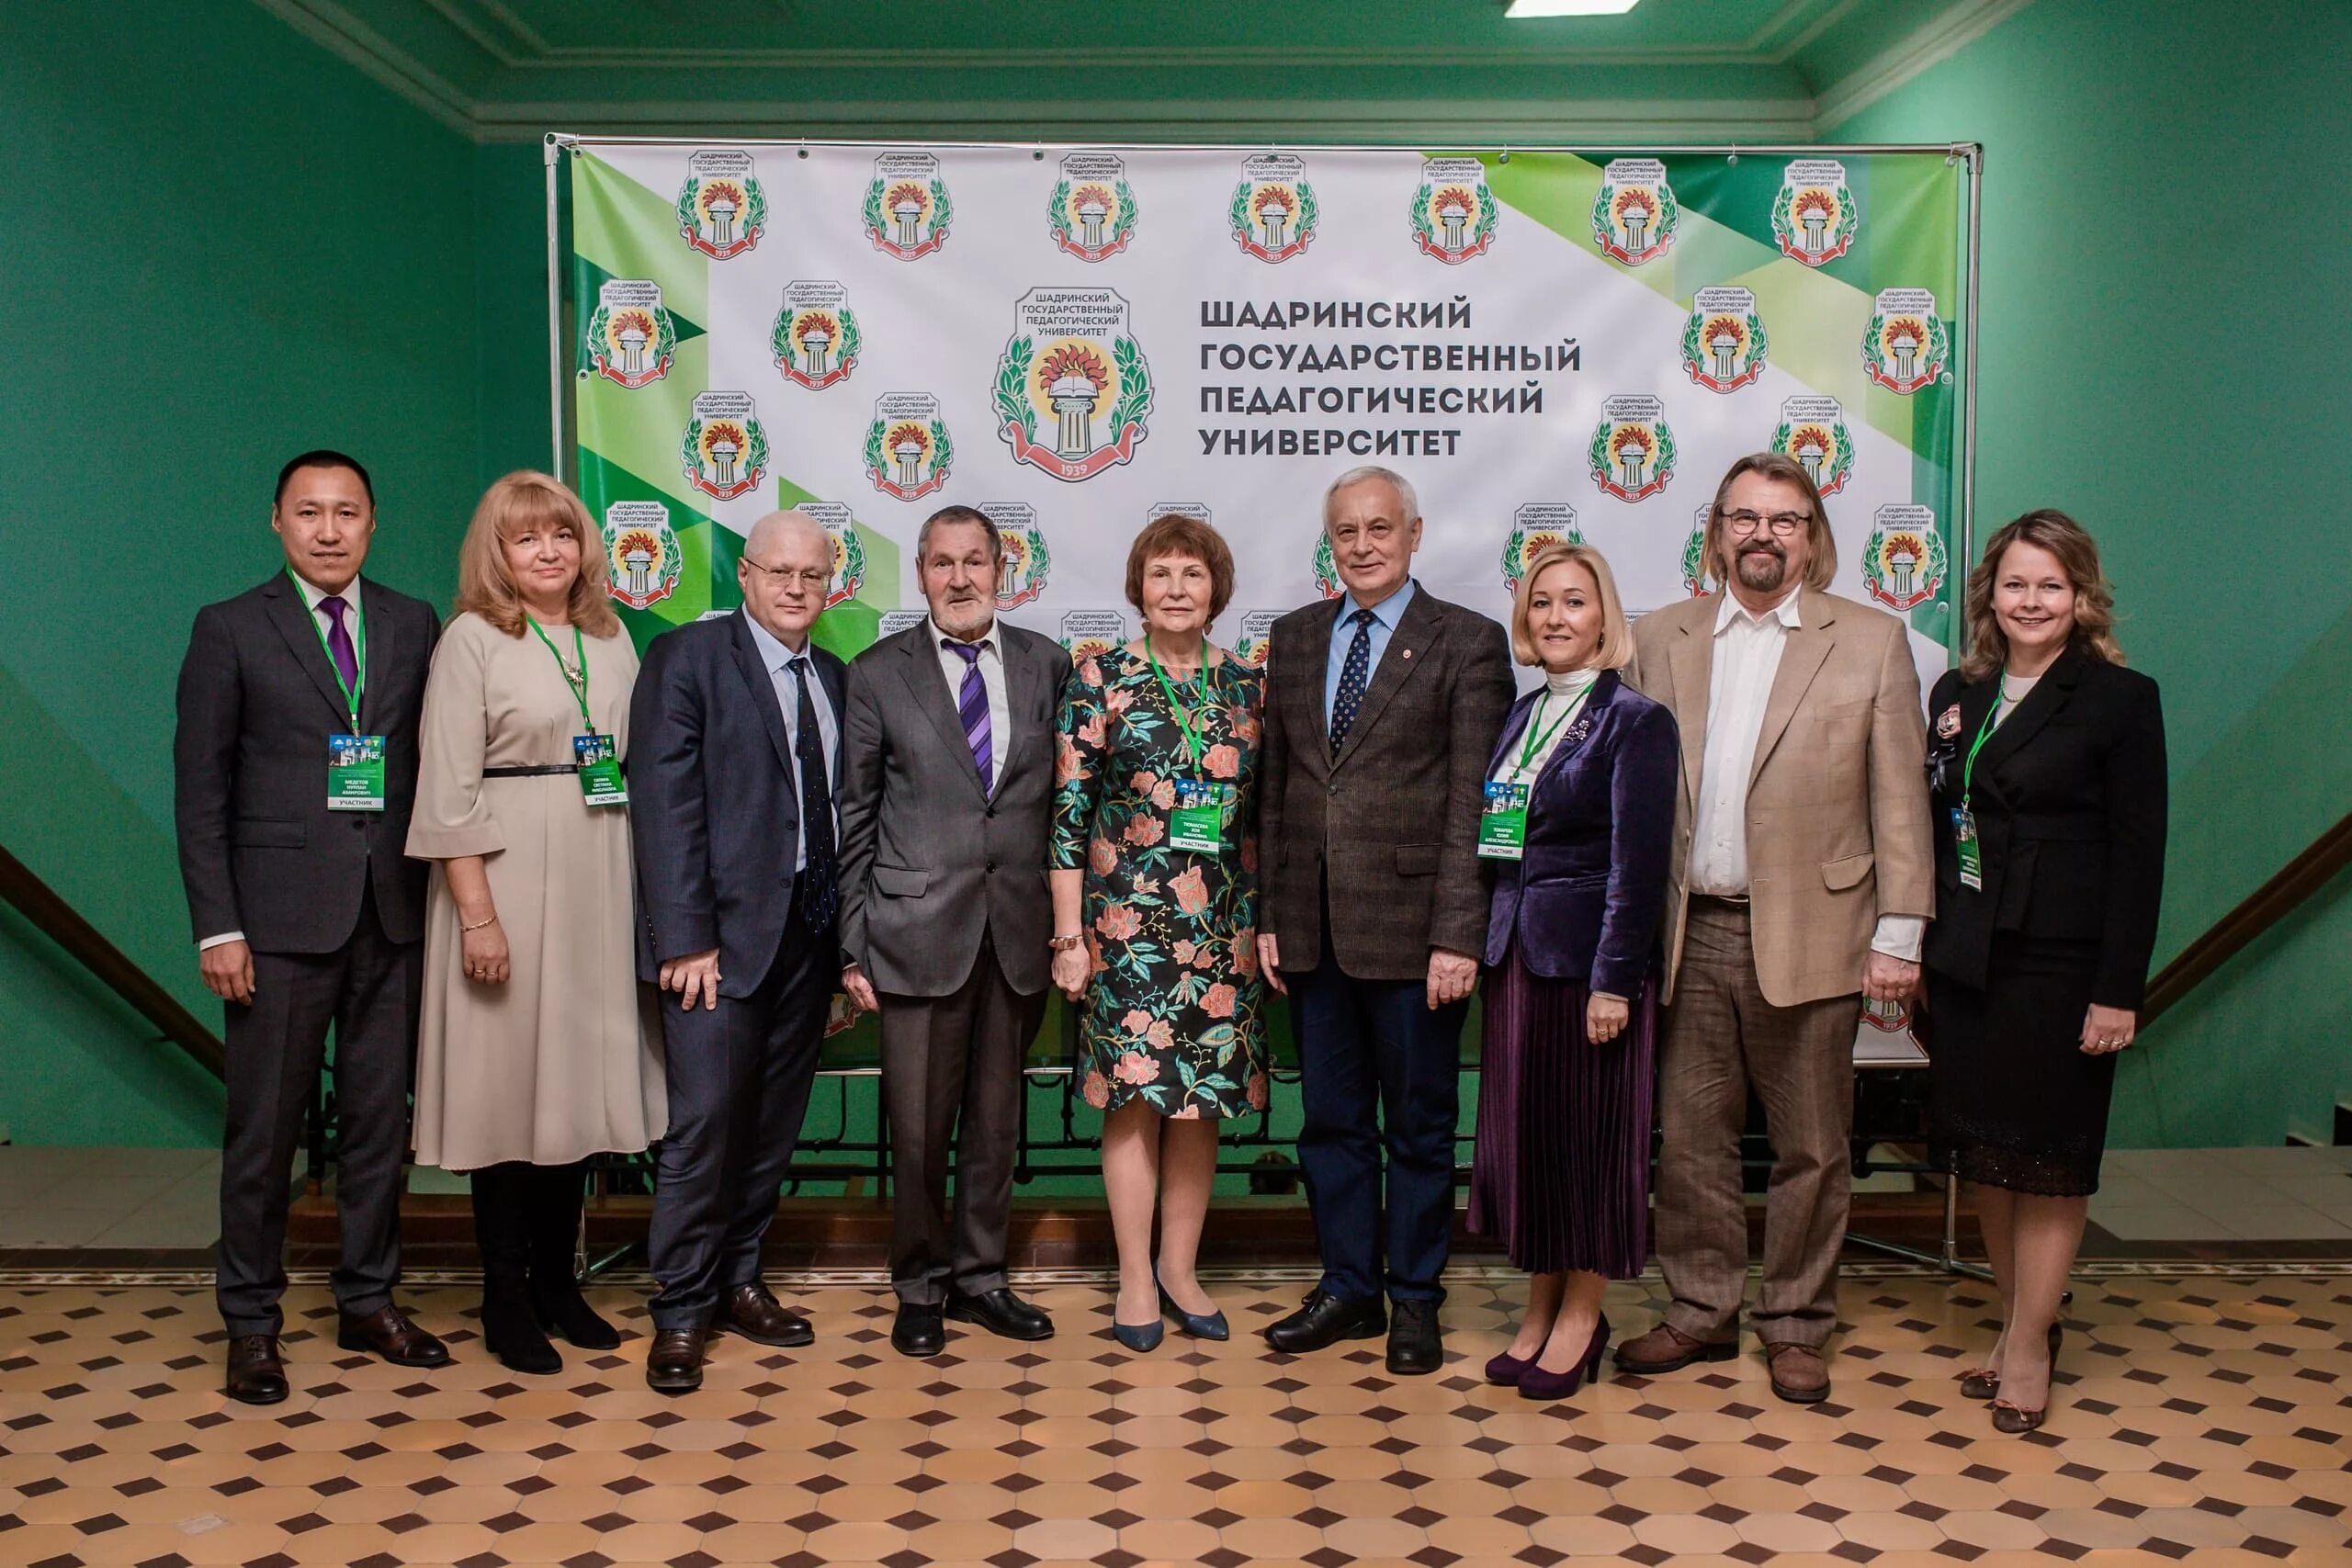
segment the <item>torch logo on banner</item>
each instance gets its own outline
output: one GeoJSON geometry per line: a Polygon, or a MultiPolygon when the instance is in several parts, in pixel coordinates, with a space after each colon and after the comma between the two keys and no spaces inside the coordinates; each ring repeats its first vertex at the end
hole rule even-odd
{"type": "Polygon", "coordinates": [[[1594,482],[1603,492],[1627,502],[1639,502],[1662,491],[1673,476],[1677,454],[1675,440],[1664,415],[1662,400],[1655,396],[1622,395],[1604,399],[1601,416],[1588,446],[1588,459],[1594,482]]]}
{"type": "Polygon", "coordinates": [[[1149,370],[1139,346],[1129,333],[1127,302],[1114,290],[1038,287],[1017,301],[1015,331],[999,361],[993,400],[1001,435],[1015,457],[1065,481],[1080,482],[1133,457],[1135,444],[1144,436],[1153,392],[1149,370]]]}
{"type": "Polygon", "coordinates": [[[1125,617],[1118,611],[1065,611],[1059,624],[1061,643],[1070,656],[1083,683],[1100,687],[1103,679],[1099,661],[1126,641],[1125,617]]]}
{"type": "Polygon", "coordinates": [[[1890,288],[1877,293],[1873,314],[1864,333],[1861,346],[1865,374],[1875,384],[1900,394],[1910,394],[1946,375],[1945,367],[1949,355],[1949,331],[1937,312],[1934,293],[1924,288],[1890,288]]]}
{"type": "Polygon", "coordinates": [[[1815,267],[1847,254],[1857,232],[1858,214],[1843,164],[1837,160],[1802,159],[1790,162],[1771,211],[1771,230],[1783,255],[1815,267]]]}
{"type": "Polygon", "coordinates": [[[1584,543],[1574,507],[1563,502],[1530,502],[1518,507],[1503,549],[1501,562],[1505,593],[1514,593],[1530,563],[1542,550],[1555,545],[1584,543]]]}
{"type": "Polygon", "coordinates": [[[644,279],[608,279],[599,286],[597,305],[584,327],[582,375],[597,374],[627,389],[641,388],[667,374],[676,344],[676,327],[662,301],[661,286],[644,279]]]}
{"type": "Polygon", "coordinates": [[[820,524],[831,541],[832,570],[822,607],[828,610],[854,597],[862,587],[866,570],[866,558],[850,507],[841,502],[802,502],[797,509],[820,524]]]}
{"type": "Polygon", "coordinates": [[[1709,570],[1706,557],[1708,525],[1713,506],[1701,506],[1695,513],[1693,526],[1681,552],[1680,566],[1683,585],[1690,597],[1703,597],[1708,590],[1709,570]]]}
{"type": "Polygon", "coordinates": [[[1638,265],[1666,253],[1673,243],[1680,212],[1662,162],[1655,159],[1615,159],[1608,162],[1589,216],[1595,244],[1603,254],[1629,265],[1638,265]]]}
{"type": "Polygon", "coordinates": [[[1058,178],[1048,202],[1049,234],[1062,252],[1087,262],[1098,262],[1125,249],[1134,233],[1139,209],[1120,158],[1110,154],[1071,153],[1062,158],[1058,178]]]}
{"type": "Polygon", "coordinates": [[[1844,490],[1852,471],[1855,449],[1838,399],[1802,395],[1782,400],[1780,422],[1769,445],[1771,450],[1781,452],[1798,462],[1824,497],[1844,490]]]}
{"type": "Polygon", "coordinates": [[[748,394],[731,391],[707,391],[695,395],[680,449],[684,475],[694,488],[719,501],[731,500],[752,491],[764,473],[769,449],[763,428],[756,417],[753,400],[748,394]]]}
{"type": "Polygon", "coordinates": [[[854,367],[863,341],[856,315],[849,309],[847,289],[836,281],[795,280],[784,287],[781,306],[772,326],[770,344],[775,362],[785,379],[818,391],[847,378],[854,367]]]}
{"type": "Polygon", "coordinates": [[[953,444],[940,413],[939,399],[930,393],[888,393],[876,400],[875,419],[869,424],[863,451],[866,475],[876,488],[897,500],[911,502],[943,488],[955,457],[953,444]]]}
{"type": "Polygon", "coordinates": [[[1893,611],[1904,614],[1936,596],[1942,587],[1948,570],[1948,558],[1940,529],[1930,508],[1915,504],[1891,504],[1879,507],[1874,514],[1873,530],[1862,547],[1868,597],[1893,611]]]}
{"type": "Polygon", "coordinates": [[[1453,265],[1484,254],[1492,243],[1498,221],[1498,207],[1487,186],[1484,163],[1476,158],[1442,158],[1426,160],[1411,208],[1412,234],[1420,253],[1453,265]]]}
{"type": "Polygon", "coordinates": [[[1332,549],[1328,534],[1318,532],[1312,556],[1312,571],[1317,592],[1326,600],[1338,598],[1343,591],[1343,584],[1339,575],[1332,549]]]}
{"type": "Polygon", "coordinates": [[[1911,1021],[1909,1005],[1901,1001],[1865,1000],[1860,1016],[1862,1023],[1883,1033],[1898,1034],[1907,1030],[1911,1021]]]}
{"type": "Polygon", "coordinates": [[[1262,261],[1278,264],[1302,253],[1314,239],[1319,210],[1313,186],[1306,180],[1304,161],[1293,154],[1267,153],[1245,159],[1242,177],[1234,189],[1228,207],[1228,225],[1241,251],[1262,261]]]}
{"type": "Polygon", "coordinates": [[[659,501],[623,501],[610,504],[601,531],[608,562],[611,598],[633,609],[642,611],[670,597],[676,590],[683,570],[683,548],[669,519],[668,507],[659,501]]]}
{"type": "Polygon", "coordinates": [[[1002,559],[996,597],[999,611],[1008,611],[1036,600],[1045,591],[1052,564],[1045,536],[1036,522],[1035,509],[1024,502],[982,502],[976,508],[998,525],[1002,550],[1002,559]]]}
{"type": "Polygon", "coordinates": [[[913,260],[938,251],[947,239],[953,213],[952,202],[934,154],[918,152],[895,152],[880,154],[864,202],[863,221],[869,239],[876,248],[900,260],[913,260]]]}
{"type": "Polygon", "coordinates": [[[1743,288],[1719,287],[1698,289],[1681,342],[1681,356],[1686,373],[1694,383],[1717,393],[1728,393],[1759,379],[1766,367],[1769,341],[1751,290],[1743,288]]]}
{"type": "Polygon", "coordinates": [[[1252,669],[1264,670],[1271,649],[1272,627],[1283,612],[1276,611],[1247,611],[1240,617],[1240,629],[1233,643],[1232,651],[1235,657],[1252,669]]]}
{"type": "Polygon", "coordinates": [[[767,205],[750,154],[739,150],[700,150],[687,158],[688,174],[675,202],[681,234],[689,247],[715,260],[726,260],[753,247],[763,231],[767,205]]]}

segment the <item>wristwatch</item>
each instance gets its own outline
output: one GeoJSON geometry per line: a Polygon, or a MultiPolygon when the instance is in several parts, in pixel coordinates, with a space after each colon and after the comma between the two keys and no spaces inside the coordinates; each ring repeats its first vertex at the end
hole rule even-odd
{"type": "Polygon", "coordinates": [[[1049,937],[1049,947],[1057,953],[1073,951],[1081,947],[1085,942],[1082,932],[1049,937]]]}

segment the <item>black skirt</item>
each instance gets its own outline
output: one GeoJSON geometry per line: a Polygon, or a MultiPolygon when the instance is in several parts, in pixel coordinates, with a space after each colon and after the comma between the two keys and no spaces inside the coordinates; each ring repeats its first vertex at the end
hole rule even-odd
{"type": "Polygon", "coordinates": [[[2098,943],[2041,940],[2002,933],[1994,938],[1985,989],[1978,990],[1938,971],[1928,976],[1928,1021],[1933,1090],[1929,1138],[1937,1159],[1951,1161],[1962,1179],[2033,1195],[2075,1196],[2096,1192],[2105,1145],[2115,1066],[2115,1054],[2088,1055],[2079,1048],[2098,957],[2098,943]]]}

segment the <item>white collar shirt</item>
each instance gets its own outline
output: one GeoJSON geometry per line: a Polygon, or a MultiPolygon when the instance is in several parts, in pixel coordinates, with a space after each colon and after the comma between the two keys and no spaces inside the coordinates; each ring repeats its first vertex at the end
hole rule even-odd
{"type": "MultiPolygon", "coordinates": [[[[811,648],[805,644],[801,653],[794,653],[745,610],[742,616],[769,676],[785,724],[795,778],[795,801],[806,799],[798,747],[798,680],[791,666],[797,659],[808,658],[807,678],[816,716],[821,750],[827,769],[827,797],[833,809],[835,843],[839,844],[838,790],[835,786],[840,748],[838,726],[827,691],[816,667],[811,648]]],[[[806,868],[807,835],[797,835],[794,874],[806,868]]]]}
{"type": "Polygon", "coordinates": [[[962,639],[950,638],[928,615],[922,628],[945,681],[950,707],[956,707],[967,669],[978,668],[983,682],[990,725],[989,772],[983,783],[986,793],[992,795],[1003,772],[1004,759],[1012,741],[1008,687],[1002,654],[1003,626],[994,620],[977,640],[982,652],[968,665],[963,656],[943,644],[962,639]]]}
{"type": "Polygon", "coordinates": [[[1745,823],[1747,793],[1761,727],[1789,631],[1801,626],[1800,590],[1792,590],[1778,605],[1759,615],[1747,610],[1730,592],[1723,593],[1713,628],[1706,728],[1699,797],[1695,802],[1688,884],[1693,893],[1721,897],[1745,897],[1749,889],[1745,823]]]}

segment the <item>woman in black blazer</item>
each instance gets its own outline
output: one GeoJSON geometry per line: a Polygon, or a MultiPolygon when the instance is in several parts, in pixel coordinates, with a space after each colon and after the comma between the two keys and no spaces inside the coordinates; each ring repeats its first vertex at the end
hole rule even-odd
{"type": "Polygon", "coordinates": [[[1939,897],[1924,951],[1934,1088],[1931,1142],[1962,1178],[1977,1183],[1977,1210],[2004,1303],[2005,1328],[1986,1366],[1963,1375],[1964,1393],[1991,1400],[1996,1428],[2024,1433],[2041,1426],[2060,1336],[2054,1322],[2100,1170],[2116,1054],[2132,1042],[2157,923],[2166,821],[2166,761],[2156,683],[2124,667],[2112,633],[2112,599],[2093,539],[2063,513],[2037,510],[1996,532],[1967,586],[1970,654],[1936,684],[1928,705],[1939,897]]]}

